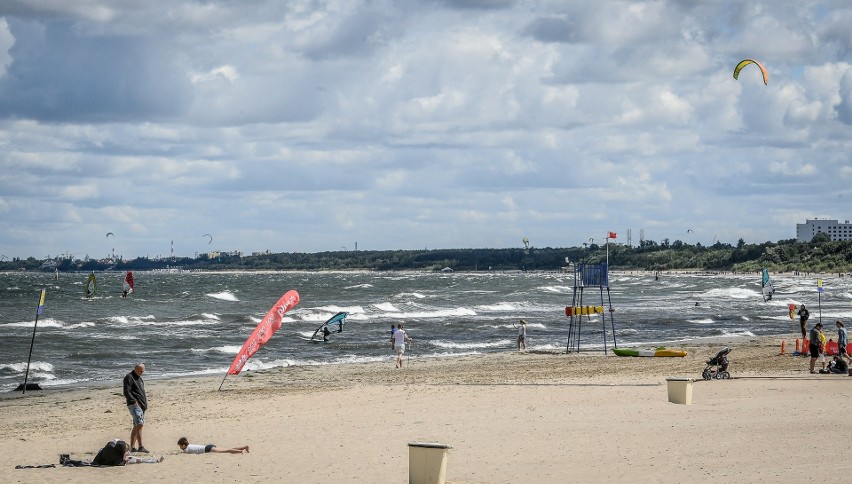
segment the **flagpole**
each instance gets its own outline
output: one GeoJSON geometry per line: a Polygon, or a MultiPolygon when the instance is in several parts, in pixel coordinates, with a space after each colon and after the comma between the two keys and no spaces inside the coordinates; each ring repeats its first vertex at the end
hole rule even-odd
{"type": "Polygon", "coordinates": [[[25,394],[27,386],[28,376],[31,361],[31,357],[34,345],[34,341],[36,333],[37,323],[39,315],[42,314],[43,310],[46,292],[46,289],[42,289],[35,319],[32,336],[25,375],[25,379],[23,385],[22,394],[25,394]]]}
{"type": "Polygon", "coordinates": [[[220,386],[217,391],[221,391],[221,389],[226,379],[227,379],[228,373],[226,373],[225,377],[220,384],[220,386]]]}

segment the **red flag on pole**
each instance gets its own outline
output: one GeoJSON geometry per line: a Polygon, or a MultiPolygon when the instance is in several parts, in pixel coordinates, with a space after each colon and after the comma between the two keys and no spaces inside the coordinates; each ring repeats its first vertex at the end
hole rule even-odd
{"type": "Polygon", "coordinates": [[[294,290],[290,290],[281,297],[278,301],[270,310],[248,338],[238,353],[230,367],[226,375],[238,375],[249,358],[259,350],[272,336],[281,326],[283,317],[285,313],[299,302],[299,294],[294,290]]]}
{"type": "Polygon", "coordinates": [[[608,234],[608,238],[613,239],[617,238],[617,234],[614,232],[609,232],[608,234]]]}

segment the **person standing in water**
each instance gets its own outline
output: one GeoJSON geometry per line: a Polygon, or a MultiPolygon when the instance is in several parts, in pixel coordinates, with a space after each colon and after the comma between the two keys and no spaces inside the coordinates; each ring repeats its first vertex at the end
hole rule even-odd
{"type": "Polygon", "coordinates": [[[411,339],[403,329],[403,325],[399,323],[396,330],[393,334],[394,348],[396,352],[396,368],[401,369],[403,365],[403,357],[405,350],[405,343],[411,340],[411,339]]]}
{"type": "Polygon", "coordinates": [[[526,322],[524,319],[520,319],[520,325],[516,328],[518,328],[518,334],[517,343],[518,351],[525,351],[526,347],[525,343],[526,333],[526,322]]]}

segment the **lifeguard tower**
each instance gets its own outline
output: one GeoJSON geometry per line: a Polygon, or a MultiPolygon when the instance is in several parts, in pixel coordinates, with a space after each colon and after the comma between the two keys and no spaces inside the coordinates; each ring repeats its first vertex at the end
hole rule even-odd
{"type": "Polygon", "coordinates": [[[569,321],[569,332],[566,353],[577,352],[581,351],[581,337],[584,321],[588,329],[592,323],[591,317],[599,314],[601,322],[601,332],[604,354],[607,352],[608,339],[607,326],[608,322],[611,329],[612,347],[617,348],[616,336],[610,290],[608,283],[608,264],[575,264],[573,272],[574,278],[572,304],[564,309],[569,321]],[[604,297],[604,289],[606,293],[606,301],[604,297]]]}

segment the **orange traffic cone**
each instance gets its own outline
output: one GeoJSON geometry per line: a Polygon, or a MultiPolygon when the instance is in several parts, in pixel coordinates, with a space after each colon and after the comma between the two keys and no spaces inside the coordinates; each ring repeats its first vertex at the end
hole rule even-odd
{"type": "Polygon", "coordinates": [[[800,346],[800,342],[799,338],[796,338],[795,343],[796,346],[795,351],[798,353],[802,352],[801,351],[800,346]]]}

